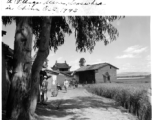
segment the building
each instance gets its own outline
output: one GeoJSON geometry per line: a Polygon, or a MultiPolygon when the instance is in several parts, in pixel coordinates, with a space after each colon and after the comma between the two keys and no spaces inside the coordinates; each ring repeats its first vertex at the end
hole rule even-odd
{"type": "Polygon", "coordinates": [[[41,75],[46,76],[46,74],[49,78],[48,79],[48,91],[52,91],[50,90],[56,86],[58,82],[57,81],[57,77],[59,74],[59,72],[53,71],[49,69],[45,68],[43,68],[40,74],[43,74],[41,75]],[[53,85],[53,80],[55,82],[53,85]]]}
{"type": "Polygon", "coordinates": [[[57,63],[57,60],[55,64],[52,68],[52,70],[59,71],[63,71],[61,72],[65,71],[63,72],[67,71],[70,71],[71,66],[69,66],[66,62],[65,60],[65,63],[57,63]]]}
{"type": "Polygon", "coordinates": [[[88,65],[80,68],[75,71],[75,75],[74,75],[76,80],[80,82],[78,83],[100,83],[105,82],[105,77],[107,73],[108,73],[110,77],[110,81],[113,81],[117,79],[117,70],[118,68],[108,63],[102,63],[98,64],[88,65]]]}
{"type": "Polygon", "coordinates": [[[49,75],[47,76],[51,76],[51,77],[48,82],[48,90],[51,90],[51,88],[53,80],[54,78],[56,80],[56,84],[60,84],[58,85],[63,86],[64,84],[64,80],[66,79],[71,80],[72,78],[72,76],[67,73],[58,71],[52,70],[45,68],[41,71],[46,73],[43,73],[49,75]]]}

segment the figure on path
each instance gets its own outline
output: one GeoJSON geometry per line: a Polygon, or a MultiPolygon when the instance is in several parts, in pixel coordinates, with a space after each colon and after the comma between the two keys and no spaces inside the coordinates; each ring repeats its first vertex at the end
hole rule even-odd
{"type": "Polygon", "coordinates": [[[40,73],[40,80],[39,89],[38,102],[41,103],[42,101],[42,83],[44,79],[44,77],[42,73],[42,70],[40,73]]]}
{"type": "Polygon", "coordinates": [[[47,102],[48,97],[47,97],[48,83],[48,78],[46,76],[42,83],[42,102],[43,104],[46,100],[47,102]]]}
{"type": "Polygon", "coordinates": [[[106,75],[103,74],[103,78],[105,84],[106,82],[106,75]]]}
{"type": "Polygon", "coordinates": [[[58,94],[57,81],[57,76],[56,75],[52,75],[52,82],[51,89],[52,97],[56,97],[58,94]]]}
{"type": "Polygon", "coordinates": [[[64,86],[66,93],[69,85],[69,83],[67,79],[66,80],[65,78],[64,85],[64,86]]]}
{"type": "Polygon", "coordinates": [[[108,81],[111,83],[110,76],[108,72],[106,72],[106,76],[108,81]]]}
{"type": "Polygon", "coordinates": [[[62,89],[59,83],[57,85],[57,89],[59,90],[63,90],[62,89]]]}

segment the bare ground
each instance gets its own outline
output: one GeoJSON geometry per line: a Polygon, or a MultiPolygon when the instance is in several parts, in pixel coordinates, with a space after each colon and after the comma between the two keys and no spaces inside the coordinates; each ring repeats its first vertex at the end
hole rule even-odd
{"type": "Polygon", "coordinates": [[[47,104],[48,105],[38,105],[36,112],[39,116],[39,120],[137,120],[137,118],[131,114],[129,113],[123,108],[117,105],[116,104],[114,100],[109,99],[102,97],[97,96],[87,92],[84,88],[80,86],[79,88],[73,89],[69,89],[67,93],[63,92],[65,91],[60,91],[57,97],[51,97],[50,92],[49,94],[49,98],[47,104]]]}

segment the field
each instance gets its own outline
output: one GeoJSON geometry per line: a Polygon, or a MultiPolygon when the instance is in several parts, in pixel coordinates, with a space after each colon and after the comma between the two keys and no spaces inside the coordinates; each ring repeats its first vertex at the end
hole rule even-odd
{"type": "Polygon", "coordinates": [[[112,82],[119,83],[149,83],[150,85],[151,81],[151,76],[148,76],[144,77],[120,77],[116,79],[118,80],[114,81],[112,82]]]}
{"type": "Polygon", "coordinates": [[[150,80],[152,80],[149,78],[142,78],[138,79],[119,79],[115,81],[112,83],[105,83],[90,85],[86,86],[86,89],[90,92],[97,95],[102,96],[113,99],[119,104],[125,108],[129,110],[127,111],[130,112],[138,116],[139,120],[151,120],[151,107],[150,100],[148,96],[147,90],[151,88],[150,80]]]}

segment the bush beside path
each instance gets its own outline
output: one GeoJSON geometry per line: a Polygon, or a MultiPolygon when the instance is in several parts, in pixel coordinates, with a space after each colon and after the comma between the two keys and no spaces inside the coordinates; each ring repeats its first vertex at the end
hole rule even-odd
{"type": "Polygon", "coordinates": [[[151,96],[150,92],[151,92],[149,85],[150,84],[118,84],[114,83],[110,84],[106,83],[104,84],[100,84],[90,85],[86,86],[86,89],[90,92],[94,94],[108,98],[113,99],[120,105],[127,109],[128,111],[129,112],[137,116],[138,116],[139,120],[151,120],[151,99],[150,101],[151,96]]]}

